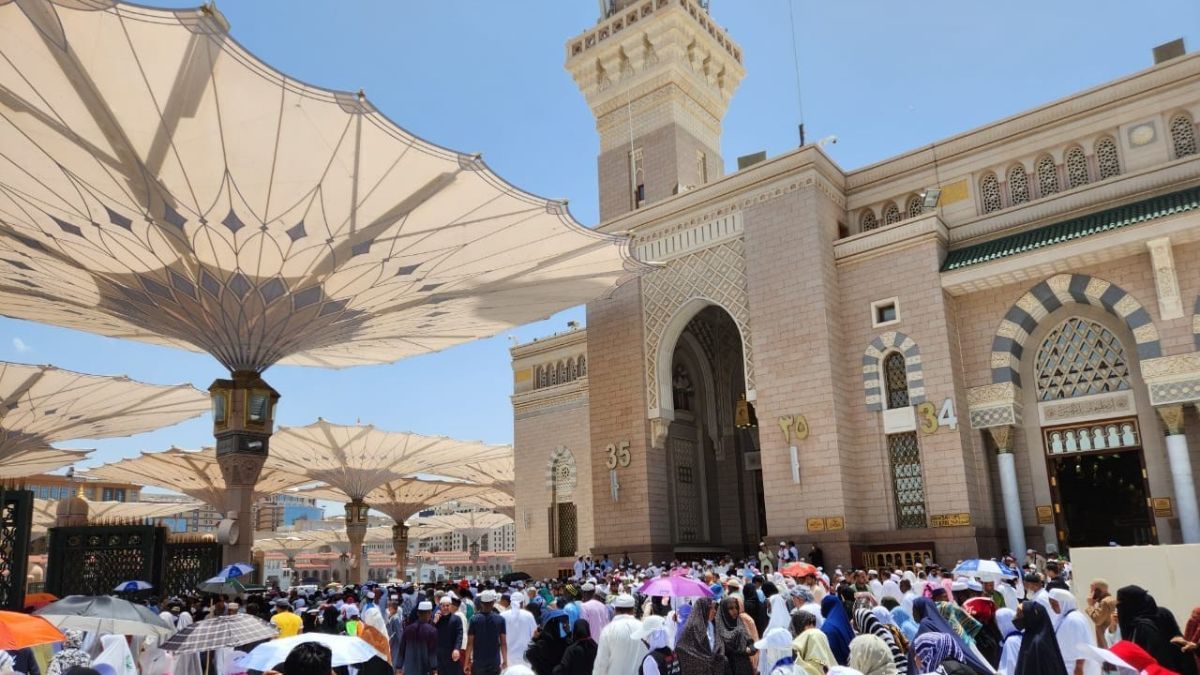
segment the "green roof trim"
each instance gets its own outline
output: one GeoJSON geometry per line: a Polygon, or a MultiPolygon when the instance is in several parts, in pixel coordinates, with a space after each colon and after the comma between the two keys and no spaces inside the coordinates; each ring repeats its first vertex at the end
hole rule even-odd
{"type": "Polygon", "coordinates": [[[1093,235],[1200,208],[1200,186],[1172,193],[1165,194],[1113,208],[950,251],[942,267],[942,272],[951,271],[996,260],[1093,235]]]}

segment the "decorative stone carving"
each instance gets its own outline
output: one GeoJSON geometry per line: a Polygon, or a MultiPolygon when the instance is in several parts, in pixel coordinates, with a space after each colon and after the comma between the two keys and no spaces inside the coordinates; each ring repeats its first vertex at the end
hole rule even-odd
{"type": "Polygon", "coordinates": [[[1160,312],[1160,318],[1165,321],[1183,317],[1184,313],[1181,295],[1177,279],[1171,241],[1167,236],[1146,242],[1151,256],[1151,260],[1160,312]]]}
{"type": "Polygon", "coordinates": [[[1006,425],[989,427],[987,430],[996,445],[997,453],[1002,454],[1012,453],[1013,449],[1013,427],[1006,425]]]}
{"type": "Polygon", "coordinates": [[[266,455],[243,453],[233,453],[218,456],[217,461],[227,487],[253,487],[257,482],[266,459],[266,455]]]}
{"type": "Polygon", "coordinates": [[[1184,407],[1180,404],[1174,405],[1160,406],[1155,408],[1166,430],[1166,434],[1170,436],[1179,435],[1184,433],[1184,407]]]}
{"type": "Polygon", "coordinates": [[[654,449],[658,450],[662,450],[666,448],[666,442],[669,434],[670,420],[660,417],[650,419],[650,428],[651,444],[654,449]]]}
{"type": "Polygon", "coordinates": [[[968,389],[967,393],[970,423],[972,428],[980,429],[1019,424],[1021,418],[1020,413],[1021,408],[1016,399],[1016,386],[1010,381],[968,389]]]}
{"type": "Polygon", "coordinates": [[[1200,402],[1200,351],[1191,353],[1143,360],[1140,365],[1143,378],[1147,384],[1151,405],[1159,406],[1182,403],[1200,402]]]}

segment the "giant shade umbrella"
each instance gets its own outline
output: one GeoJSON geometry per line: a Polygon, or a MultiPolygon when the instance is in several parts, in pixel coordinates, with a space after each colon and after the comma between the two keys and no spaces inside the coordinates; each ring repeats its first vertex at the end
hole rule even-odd
{"type": "MultiPolygon", "coordinates": [[[[449,501],[465,500],[477,502],[488,502],[496,489],[485,485],[407,478],[398,478],[376,487],[366,494],[363,500],[369,507],[382,512],[396,521],[392,528],[392,540],[396,563],[397,576],[402,578],[405,572],[409,530],[406,520],[420,510],[449,501]]],[[[318,499],[333,500],[345,498],[346,493],[332,487],[320,487],[302,491],[301,494],[318,499]]]]}
{"type": "MultiPolygon", "coordinates": [[[[89,521],[108,519],[120,520],[131,519],[152,519],[166,518],[189,512],[200,504],[196,502],[185,502],[179,503],[99,501],[95,502],[87,500],[89,521]]],[[[35,498],[32,528],[34,532],[44,532],[49,528],[55,526],[59,500],[46,500],[35,498]]]]}
{"type": "MultiPolygon", "coordinates": [[[[564,202],[538,198],[500,179],[480,158],[430,144],[388,120],[364,95],[311,86],[271,68],[231,38],[228,22],[210,5],[194,10],[159,9],[114,1],[100,3],[0,2],[0,285],[0,313],[105,335],[207,352],[233,373],[210,388],[220,464],[241,522],[250,522],[253,487],[268,451],[277,394],[260,376],[273,363],[336,367],[390,362],[481,338],[592,300],[635,269],[626,238],[588,230],[570,216],[564,202]]],[[[231,559],[247,559],[250,531],[227,551],[231,559]]]]}
{"type": "MultiPolygon", "coordinates": [[[[346,529],[352,543],[350,554],[354,564],[351,573],[351,581],[362,582],[365,572],[361,566],[361,543],[354,543],[366,529],[369,508],[375,504],[368,498],[375,490],[395,481],[424,474],[439,474],[464,463],[512,456],[512,447],[485,444],[478,441],[464,441],[441,436],[425,436],[411,433],[386,431],[371,425],[339,425],[319,418],[315,423],[301,427],[280,428],[272,439],[273,453],[266,466],[301,473],[313,481],[325,484],[321,499],[346,499],[346,529]]],[[[399,523],[413,512],[409,511],[401,516],[399,523]]]]}
{"type": "Polygon", "coordinates": [[[490,507],[496,512],[515,519],[515,457],[510,446],[508,452],[489,456],[478,456],[467,462],[455,465],[448,465],[438,468],[437,473],[445,477],[469,481],[492,489],[476,497],[474,501],[484,506],[490,507]]]}
{"type": "Polygon", "coordinates": [[[69,465],[85,457],[88,451],[65,450],[53,447],[53,443],[83,438],[92,439],[129,436],[168,426],[202,415],[209,407],[205,394],[189,385],[160,386],[133,381],[126,377],[112,377],[82,374],[46,365],[42,366],[0,362],[0,478],[21,477],[49,471],[69,465]]]}
{"type": "Polygon", "coordinates": [[[497,528],[513,523],[513,519],[507,515],[486,511],[467,511],[414,518],[410,523],[434,530],[448,531],[461,534],[467,541],[472,560],[477,557],[482,537],[497,528]]]}

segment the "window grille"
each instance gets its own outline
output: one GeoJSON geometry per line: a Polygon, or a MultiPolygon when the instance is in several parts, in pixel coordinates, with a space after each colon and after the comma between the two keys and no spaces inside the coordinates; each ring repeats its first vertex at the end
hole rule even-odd
{"type": "Polygon", "coordinates": [[[899,529],[926,528],[926,513],[920,452],[915,432],[887,435],[888,452],[891,465],[894,500],[897,516],[897,525],[899,529]]]}
{"type": "Polygon", "coordinates": [[[913,195],[908,198],[906,209],[907,213],[907,217],[912,218],[920,216],[924,212],[923,201],[920,195],[913,195]]]}
{"type": "Polygon", "coordinates": [[[878,228],[878,222],[874,213],[871,209],[867,208],[860,216],[860,231],[864,232],[876,229],[878,228]]]}
{"type": "Polygon", "coordinates": [[[887,408],[891,409],[907,407],[910,403],[908,388],[906,362],[904,356],[898,352],[893,352],[886,356],[883,363],[887,396],[887,408]]]}
{"type": "Polygon", "coordinates": [[[1036,168],[1036,175],[1041,196],[1044,197],[1057,193],[1060,189],[1056,168],[1053,158],[1048,155],[1044,155],[1037,161],[1036,168]]]}
{"type": "Polygon", "coordinates": [[[1008,182],[1010,198],[1010,204],[1015,205],[1022,204],[1030,201],[1029,183],[1027,174],[1023,165],[1017,164],[1010,168],[1008,172],[1008,182]]]}
{"type": "Polygon", "coordinates": [[[1069,188],[1073,188],[1089,183],[1089,171],[1086,157],[1082,149],[1077,146],[1073,146],[1067,152],[1065,158],[1066,170],[1069,188]]]}
{"type": "Polygon", "coordinates": [[[889,202],[885,207],[883,211],[884,225],[890,225],[898,222],[902,219],[902,215],[897,205],[893,202],[889,202]]]}
{"type": "Polygon", "coordinates": [[[1192,118],[1185,113],[1179,113],[1171,119],[1170,130],[1175,157],[1178,158],[1198,153],[1194,127],[1192,118]]]}
{"type": "Polygon", "coordinates": [[[587,376],[587,363],[586,356],[579,356],[579,373],[581,377],[587,376]]]}
{"type": "Polygon", "coordinates": [[[1095,153],[1097,160],[1100,180],[1120,175],[1120,169],[1119,158],[1116,144],[1113,138],[1108,136],[1103,136],[1096,142],[1095,153]]]}
{"type": "Polygon", "coordinates": [[[1120,340],[1106,328],[1096,322],[1078,317],[1071,317],[1050,332],[1039,347],[1035,362],[1038,398],[1042,401],[1058,400],[1129,389],[1129,366],[1120,340]]]}
{"type": "Polygon", "coordinates": [[[983,213],[989,213],[1000,210],[1004,207],[1003,206],[998,179],[994,173],[989,172],[981,179],[980,188],[983,209],[983,213]]]}

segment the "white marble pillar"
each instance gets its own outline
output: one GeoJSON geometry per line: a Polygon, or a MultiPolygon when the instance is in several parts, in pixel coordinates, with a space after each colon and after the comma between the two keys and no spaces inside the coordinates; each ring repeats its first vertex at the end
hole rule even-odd
{"type": "Polygon", "coordinates": [[[1163,406],[1156,409],[1166,429],[1165,442],[1174,491],[1175,509],[1179,519],[1183,543],[1200,543],[1200,508],[1198,508],[1194,477],[1189,456],[1189,447],[1183,427],[1183,405],[1163,406]]]}
{"type": "Polygon", "coordinates": [[[1009,538],[1009,549],[1019,561],[1026,550],[1026,542],[1023,523],[1014,456],[1012,450],[1012,426],[1000,426],[987,429],[997,446],[997,458],[1005,520],[1009,538]]]}

